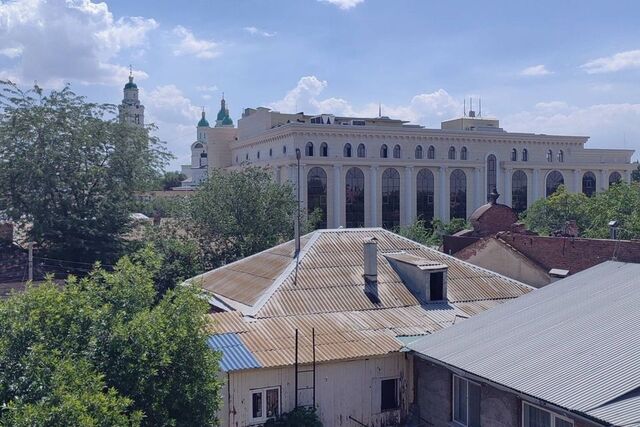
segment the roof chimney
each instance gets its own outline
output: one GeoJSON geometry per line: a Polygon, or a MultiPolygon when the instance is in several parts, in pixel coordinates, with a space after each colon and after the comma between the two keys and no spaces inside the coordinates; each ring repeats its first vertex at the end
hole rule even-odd
{"type": "Polygon", "coordinates": [[[364,274],[363,276],[365,280],[365,293],[378,302],[377,269],[377,239],[374,237],[364,242],[364,274]]]}

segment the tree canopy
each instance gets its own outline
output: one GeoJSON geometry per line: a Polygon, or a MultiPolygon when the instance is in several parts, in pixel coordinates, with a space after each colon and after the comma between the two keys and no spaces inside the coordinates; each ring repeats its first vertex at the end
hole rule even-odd
{"type": "Polygon", "coordinates": [[[115,117],[115,109],[113,105],[91,103],[74,93],[69,86],[46,94],[38,85],[29,90],[23,90],[10,82],[0,80],[0,199],[0,204],[11,219],[29,224],[29,238],[57,257],[72,260],[114,262],[119,253],[122,233],[127,227],[134,191],[157,177],[168,156],[158,139],[149,136],[149,130],[119,122],[115,117]]]}
{"type": "Polygon", "coordinates": [[[580,193],[569,193],[564,186],[560,186],[557,191],[548,198],[538,200],[532,204],[528,210],[523,213],[523,220],[529,229],[546,235],[562,228],[566,221],[575,220],[582,237],[595,238],[609,238],[610,234],[608,223],[614,219],[620,223],[619,237],[623,239],[640,238],[640,184],[617,183],[610,186],[608,190],[596,193],[592,198],[580,193]]]}
{"type": "Polygon", "coordinates": [[[131,256],[121,259],[112,273],[97,268],[88,276],[78,280],[71,277],[62,288],[50,281],[0,302],[0,426],[47,426],[91,425],[100,426],[177,426],[214,425],[219,399],[220,384],[217,379],[218,368],[217,355],[206,346],[206,316],[208,305],[195,289],[180,287],[168,292],[157,302],[153,278],[162,260],[148,249],[131,256]]]}

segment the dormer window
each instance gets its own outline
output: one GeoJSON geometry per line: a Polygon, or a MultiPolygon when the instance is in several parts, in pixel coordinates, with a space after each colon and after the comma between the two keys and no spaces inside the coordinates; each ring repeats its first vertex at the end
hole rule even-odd
{"type": "Polygon", "coordinates": [[[323,121],[322,116],[317,116],[319,117],[314,117],[310,119],[310,123],[315,124],[324,124],[323,121]]]}
{"type": "Polygon", "coordinates": [[[385,254],[385,256],[394,270],[401,279],[404,284],[422,305],[423,304],[434,302],[443,302],[447,301],[447,284],[448,266],[440,263],[406,253],[402,252],[401,253],[385,254]]]}
{"type": "Polygon", "coordinates": [[[365,126],[366,123],[365,120],[352,120],[352,125],[359,126],[365,126]]]}

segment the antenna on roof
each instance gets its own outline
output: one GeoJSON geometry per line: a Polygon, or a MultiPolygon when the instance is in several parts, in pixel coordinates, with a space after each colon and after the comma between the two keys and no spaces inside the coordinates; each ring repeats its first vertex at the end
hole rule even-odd
{"type": "Polygon", "coordinates": [[[479,109],[478,116],[481,117],[482,117],[481,101],[481,98],[479,98],[479,109]]]}
{"type": "Polygon", "coordinates": [[[463,117],[466,117],[466,97],[463,101],[463,117]]]}
{"type": "Polygon", "coordinates": [[[295,153],[296,154],[297,168],[296,180],[297,180],[296,186],[297,194],[297,206],[296,217],[294,222],[295,242],[295,256],[297,260],[300,252],[300,166],[301,152],[299,148],[296,148],[295,153]]]}
{"type": "Polygon", "coordinates": [[[379,105],[378,118],[381,118],[382,117],[381,108],[381,102],[379,102],[379,105]]]}

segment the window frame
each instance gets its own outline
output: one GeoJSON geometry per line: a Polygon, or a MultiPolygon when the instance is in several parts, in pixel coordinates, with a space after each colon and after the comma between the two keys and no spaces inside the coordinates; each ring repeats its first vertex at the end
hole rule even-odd
{"type": "MultiPolygon", "coordinates": [[[[458,375],[452,374],[451,390],[452,396],[451,415],[451,419],[453,424],[458,426],[467,427],[469,426],[469,389],[468,385],[470,383],[480,388],[480,394],[479,398],[481,403],[481,384],[458,375]],[[455,414],[457,406],[456,403],[455,382],[456,378],[457,378],[466,383],[466,420],[467,418],[466,424],[456,420],[455,418],[455,414]]],[[[479,416],[482,415],[480,411],[479,416]]],[[[481,422],[478,420],[478,424],[481,422]]]]}
{"type": "Polygon", "coordinates": [[[556,423],[556,418],[569,423],[575,427],[575,423],[574,420],[550,410],[542,407],[533,403],[522,400],[521,411],[521,426],[526,427],[525,422],[525,407],[527,405],[550,414],[551,420],[551,427],[555,427],[556,423]]]}
{"type": "Polygon", "coordinates": [[[276,386],[273,386],[257,388],[249,390],[249,402],[250,402],[248,418],[250,425],[262,424],[268,420],[275,417],[267,417],[267,392],[272,390],[276,390],[278,399],[278,405],[276,417],[280,415],[282,412],[282,399],[281,386],[280,385],[276,386]],[[253,418],[253,396],[258,393],[262,394],[261,395],[261,406],[262,416],[253,418]]]}
{"type": "Polygon", "coordinates": [[[396,411],[400,410],[401,406],[400,397],[400,377],[385,377],[383,378],[379,378],[380,400],[379,413],[383,413],[396,411]],[[395,402],[396,406],[391,408],[383,409],[382,405],[383,401],[382,392],[382,383],[385,381],[395,381],[395,402]]]}

